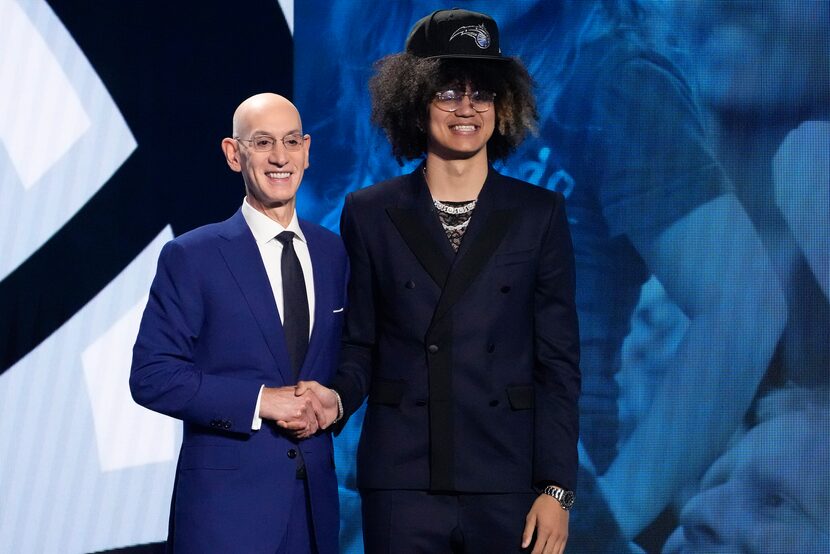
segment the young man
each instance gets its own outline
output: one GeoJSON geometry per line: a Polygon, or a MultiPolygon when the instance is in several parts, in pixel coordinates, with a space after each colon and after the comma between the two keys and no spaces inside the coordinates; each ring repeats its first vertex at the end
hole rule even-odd
{"type": "Polygon", "coordinates": [[[330,419],[339,407],[347,417],[369,396],[358,456],[358,480],[363,502],[364,541],[367,552],[517,552],[532,545],[533,553],[563,551],[577,470],[579,371],[579,340],[575,307],[572,246],[562,196],[498,174],[490,163],[506,157],[534,126],[536,111],[530,76],[519,61],[501,55],[497,25],[488,15],[455,9],[437,11],[417,22],[406,43],[406,51],[381,60],[371,84],[374,120],[386,131],[397,159],[426,157],[415,172],[348,195],[342,217],[341,232],[349,254],[351,269],[343,358],[331,389],[302,383],[297,392],[313,388],[330,419]]]}
{"type": "Polygon", "coordinates": [[[263,552],[289,554],[338,552],[338,501],[330,434],[314,433],[332,422],[316,417],[322,411],[312,395],[294,395],[298,377],[327,382],[337,366],[348,261],[338,236],[296,216],[296,193],[308,164],[310,136],[303,134],[299,113],[287,99],[267,92],[244,100],[233,116],[233,136],[221,142],[229,167],[243,176],[246,193],[241,209],[227,221],[202,227],[174,239],[163,249],[135,346],[130,384],[133,396],[139,404],[184,421],[183,438],[171,508],[168,550],[183,553],[263,552]]]}

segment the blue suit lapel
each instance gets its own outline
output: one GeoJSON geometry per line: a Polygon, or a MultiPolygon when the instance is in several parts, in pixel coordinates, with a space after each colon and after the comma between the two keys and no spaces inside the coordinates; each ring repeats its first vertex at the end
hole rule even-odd
{"type": "Polygon", "coordinates": [[[226,240],[220,243],[219,248],[229,268],[241,290],[274,359],[279,373],[284,383],[294,383],[286,347],[284,334],[276,304],[261,257],[255,241],[240,210],[233,217],[226,222],[218,235],[226,240]]]}
{"type": "Polygon", "coordinates": [[[323,330],[326,319],[330,315],[325,312],[332,306],[327,301],[330,295],[329,285],[324,270],[327,259],[327,254],[318,238],[318,234],[314,228],[306,224],[301,219],[300,224],[306,240],[312,263],[315,305],[314,314],[314,324],[310,338],[307,352],[302,366],[300,370],[300,379],[307,379],[312,378],[312,370],[315,365],[315,361],[319,354],[324,341],[323,330]]]}

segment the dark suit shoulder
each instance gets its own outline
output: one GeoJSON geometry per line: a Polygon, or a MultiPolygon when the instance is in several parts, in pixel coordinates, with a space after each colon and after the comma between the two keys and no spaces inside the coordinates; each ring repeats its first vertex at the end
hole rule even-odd
{"type": "Polygon", "coordinates": [[[374,205],[379,203],[384,204],[390,204],[395,203],[400,195],[410,186],[412,174],[406,174],[374,184],[370,186],[353,192],[349,194],[350,206],[360,206],[369,204],[374,205]]]}
{"type": "MultiPolygon", "coordinates": [[[[490,181],[494,188],[499,202],[515,207],[532,208],[547,210],[554,208],[564,202],[564,198],[561,193],[549,190],[518,179],[502,175],[494,171],[490,181]]],[[[395,205],[402,196],[412,195],[415,188],[423,186],[422,182],[412,180],[417,178],[415,172],[393,178],[350,193],[347,198],[347,205],[350,210],[360,214],[364,208],[395,205]]]]}
{"type": "Polygon", "coordinates": [[[554,191],[511,177],[505,176],[500,174],[496,174],[493,182],[500,190],[499,192],[507,197],[512,204],[524,207],[535,207],[546,210],[555,207],[564,202],[564,197],[560,192],[554,191]]]}

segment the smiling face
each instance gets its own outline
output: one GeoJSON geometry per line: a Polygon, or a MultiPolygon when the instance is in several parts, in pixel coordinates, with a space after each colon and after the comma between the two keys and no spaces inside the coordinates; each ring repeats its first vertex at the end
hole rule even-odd
{"type": "MultiPolygon", "coordinates": [[[[443,159],[468,159],[479,156],[487,157],[486,146],[495,129],[496,107],[494,106],[484,112],[477,112],[473,107],[469,96],[464,96],[455,112],[448,112],[438,108],[434,102],[429,103],[428,110],[427,148],[429,154],[436,155],[443,159]]],[[[447,87],[443,90],[454,88],[465,90],[469,94],[474,90],[469,84],[464,87],[447,87]]]]}
{"type": "Polygon", "coordinates": [[[287,150],[282,139],[288,135],[302,135],[302,127],[299,113],[289,100],[274,94],[262,94],[251,97],[241,104],[234,115],[234,137],[224,139],[222,145],[229,167],[242,174],[246,189],[246,199],[251,206],[271,217],[277,209],[289,216],[293,214],[296,194],[309,160],[310,137],[304,135],[300,149],[292,151],[287,150]],[[251,139],[269,137],[275,140],[271,150],[257,151],[251,139]]]}

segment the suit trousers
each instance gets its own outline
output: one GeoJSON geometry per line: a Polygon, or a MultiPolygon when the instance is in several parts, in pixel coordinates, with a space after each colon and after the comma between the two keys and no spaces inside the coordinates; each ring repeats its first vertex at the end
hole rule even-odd
{"type": "Polygon", "coordinates": [[[521,539],[527,513],[538,495],[532,492],[487,494],[481,493],[467,493],[435,494],[424,491],[402,490],[365,490],[361,491],[365,553],[369,554],[452,553],[510,553],[531,552],[521,548],[521,539]]]}
{"type": "Polygon", "coordinates": [[[294,483],[292,494],[291,508],[286,533],[282,543],[276,554],[319,554],[316,546],[307,481],[303,479],[297,478],[294,483]]]}

